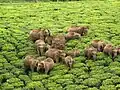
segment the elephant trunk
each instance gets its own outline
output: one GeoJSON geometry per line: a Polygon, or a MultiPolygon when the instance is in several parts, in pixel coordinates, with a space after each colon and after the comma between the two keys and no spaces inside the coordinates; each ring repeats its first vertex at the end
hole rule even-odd
{"type": "Polygon", "coordinates": [[[45,50],[44,46],[40,46],[39,48],[41,57],[43,54],[44,56],[44,48],[45,50]]]}

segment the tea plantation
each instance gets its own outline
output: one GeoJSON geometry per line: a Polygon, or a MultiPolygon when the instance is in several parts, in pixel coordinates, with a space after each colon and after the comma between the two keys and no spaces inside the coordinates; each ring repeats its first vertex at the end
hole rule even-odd
{"type": "Polygon", "coordinates": [[[95,1],[61,2],[46,2],[32,3],[0,4],[0,90],[120,90],[120,55],[116,57],[114,63],[111,58],[100,51],[97,55],[97,60],[87,60],[84,56],[84,48],[90,44],[93,39],[99,39],[103,40],[108,43],[112,43],[114,47],[115,46],[120,46],[120,1],[115,0],[111,0],[99,1],[95,1]],[[72,25],[76,25],[81,26],[87,25],[90,27],[87,35],[82,37],[81,39],[71,40],[67,43],[65,50],[70,50],[77,47],[81,52],[79,57],[74,58],[76,62],[75,63],[73,69],[69,70],[65,65],[61,64],[56,64],[52,71],[48,75],[42,73],[40,74],[36,72],[31,73],[30,71],[28,76],[24,72],[23,61],[26,54],[36,54],[35,48],[33,43],[29,40],[28,36],[29,31],[32,29],[42,28],[46,28],[51,30],[52,34],[63,33],[65,34],[68,27],[72,25]]]}

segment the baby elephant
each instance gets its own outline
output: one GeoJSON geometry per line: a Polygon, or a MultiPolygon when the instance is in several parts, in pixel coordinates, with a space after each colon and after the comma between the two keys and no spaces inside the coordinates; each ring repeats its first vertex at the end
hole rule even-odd
{"type": "Polygon", "coordinates": [[[36,49],[38,53],[40,56],[44,55],[45,51],[49,48],[48,47],[44,41],[40,39],[38,40],[36,40],[35,45],[36,45],[36,49]]]}
{"type": "Polygon", "coordinates": [[[69,56],[76,57],[80,55],[80,50],[74,49],[75,50],[71,50],[67,52],[68,57],[69,56]]]}
{"type": "Polygon", "coordinates": [[[44,69],[45,73],[45,74],[49,74],[47,73],[54,67],[54,63],[53,59],[49,58],[45,59],[44,61],[40,61],[38,64],[37,69],[38,73],[41,69],[43,71],[44,69]]]}
{"type": "Polygon", "coordinates": [[[82,36],[86,35],[88,31],[88,26],[73,26],[71,27],[66,31],[70,32],[74,32],[78,33],[82,36]]]}
{"type": "Polygon", "coordinates": [[[57,63],[61,60],[59,59],[64,59],[64,58],[66,55],[65,51],[64,53],[63,50],[55,49],[56,48],[51,48],[47,50],[45,54],[46,57],[50,57],[51,58],[57,63]]]}
{"type": "Polygon", "coordinates": [[[102,52],[105,46],[106,45],[104,41],[100,40],[94,40],[92,41],[92,45],[95,49],[96,47],[98,51],[102,52]]]}
{"type": "Polygon", "coordinates": [[[67,58],[66,56],[64,60],[65,64],[69,67],[69,71],[73,66],[74,62],[75,62],[71,56],[67,56],[67,58]]]}
{"type": "Polygon", "coordinates": [[[85,57],[89,58],[87,59],[94,58],[92,59],[96,60],[97,49],[93,47],[89,47],[85,49],[84,54],[85,52],[85,57]]]}
{"type": "Polygon", "coordinates": [[[69,32],[65,35],[65,38],[68,42],[68,40],[77,39],[78,39],[82,36],[78,33],[74,32],[69,32]]]}
{"type": "Polygon", "coordinates": [[[31,70],[33,73],[34,71],[37,67],[37,65],[39,61],[33,58],[35,57],[29,55],[25,57],[24,64],[25,72],[28,72],[26,71],[31,70]]]}

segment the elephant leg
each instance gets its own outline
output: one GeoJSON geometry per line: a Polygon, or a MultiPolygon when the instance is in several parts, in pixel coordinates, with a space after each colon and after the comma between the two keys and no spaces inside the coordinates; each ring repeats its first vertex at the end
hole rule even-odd
{"type": "Polygon", "coordinates": [[[24,71],[28,76],[29,73],[29,69],[27,68],[26,67],[24,71]]]}
{"type": "Polygon", "coordinates": [[[90,54],[87,54],[87,58],[90,59],[91,58],[90,54]]]}
{"type": "Polygon", "coordinates": [[[111,52],[108,52],[108,55],[111,56],[111,52]]]}
{"type": "Polygon", "coordinates": [[[40,52],[41,56],[44,55],[44,48],[40,48],[40,52]]]}
{"type": "Polygon", "coordinates": [[[57,55],[56,59],[56,63],[59,63],[59,57],[57,55]]]}
{"type": "Polygon", "coordinates": [[[48,74],[49,70],[48,67],[45,67],[45,74],[48,74]]]}
{"type": "Polygon", "coordinates": [[[31,65],[30,68],[33,73],[34,71],[34,69],[31,65]]]}

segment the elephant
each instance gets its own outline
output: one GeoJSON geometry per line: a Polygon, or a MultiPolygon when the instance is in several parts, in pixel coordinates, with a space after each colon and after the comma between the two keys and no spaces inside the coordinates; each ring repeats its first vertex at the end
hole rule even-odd
{"type": "Polygon", "coordinates": [[[106,44],[104,41],[100,40],[93,40],[91,44],[95,49],[96,47],[98,51],[101,52],[102,52],[106,44]]]}
{"type": "Polygon", "coordinates": [[[46,44],[43,40],[39,39],[38,41],[37,39],[35,43],[37,52],[40,56],[44,55],[44,54],[49,47],[50,46],[46,44]]]}
{"type": "Polygon", "coordinates": [[[53,38],[51,47],[54,48],[62,50],[65,48],[65,42],[66,44],[65,36],[63,35],[58,35],[53,38]]]}
{"type": "Polygon", "coordinates": [[[69,67],[69,71],[73,66],[74,62],[75,62],[71,56],[66,56],[64,60],[65,64],[69,67]]]}
{"type": "Polygon", "coordinates": [[[113,50],[113,46],[110,44],[106,44],[106,46],[104,48],[103,52],[108,55],[111,56],[112,56],[113,50]]]}
{"type": "Polygon", "coordinates": [[[87,26],[71,26],[70,29],[69,27],[67,31],[70,32],[74,32],[78,33],[82,36],[86,35],[88,31],[89,27],[87,26]]]}
{"type": "Polygon", "coordinates": [[[50,35],[50,31],[48,30],[39,29],[35,29],[35,30],[30,31],[29,36],[30,39],[34,42],[39,39],[44,40],[45,40],[45,37],[50,35]]]}
{"type": "Polygon", "coordinates": [[[37,67],[36,67],[39,61],[32,56],[28,55],[27,55],[24,60],[24,64],[25,72],[28,72],[26,71],[31,70],[33,73],[34,71],[37,67]]]}
{"type": "Polygon", "coordinates": [[[38,29],[30,31],[29,36],[30,39],[34,42],[40,38],[39,35],[40,30],[36,30],[38,29]]]}
{"type": "Polygon", "coordinates": [[[65,36],[66,41],[74,39],[78,39],[82,36],[78,33],[74,32],[68,32],[65,36]]]}
{"type": "Polygon", "coordinates": [[[64,59],[64,58],[66,55],[66,53],[62,50],[57,49],[53,48],[51,48],[47,50],[45,54],[46,57],[49,57],[53,59],[54,61],[55,62],[57,63],[61,60],[59,59],[64,59]]]}
{"type": "Polygon", "coordinates": [[[47,44],[51,45],[52,44],[53,36],[46,36],[45,41],[47,44]]]}
{"type": "Polygon", "coordinates": [[[95,61],[97,57],[97,49],[93,47],[89,47],[85,48],[84,54],[85,52],[85,57],[87,57],[87,59],[93,58],[95,61]]]}
{"type": "Polygon", "coordinates": [[[43,71],[44,69],[45,73],[45,74],[49,74],[48,73],[54,66],[54,62],[52,58],[48,58],[44,60],[39,62],[37,66],[37,71],[39,72],[41,69],[43,71]]]}
{"type": "Polygon", "coordinates": [[[117,56],[119,53],[118,48],[113,48],[112,53],[112,58],[113,62],[114,60],[117,56]]]}

